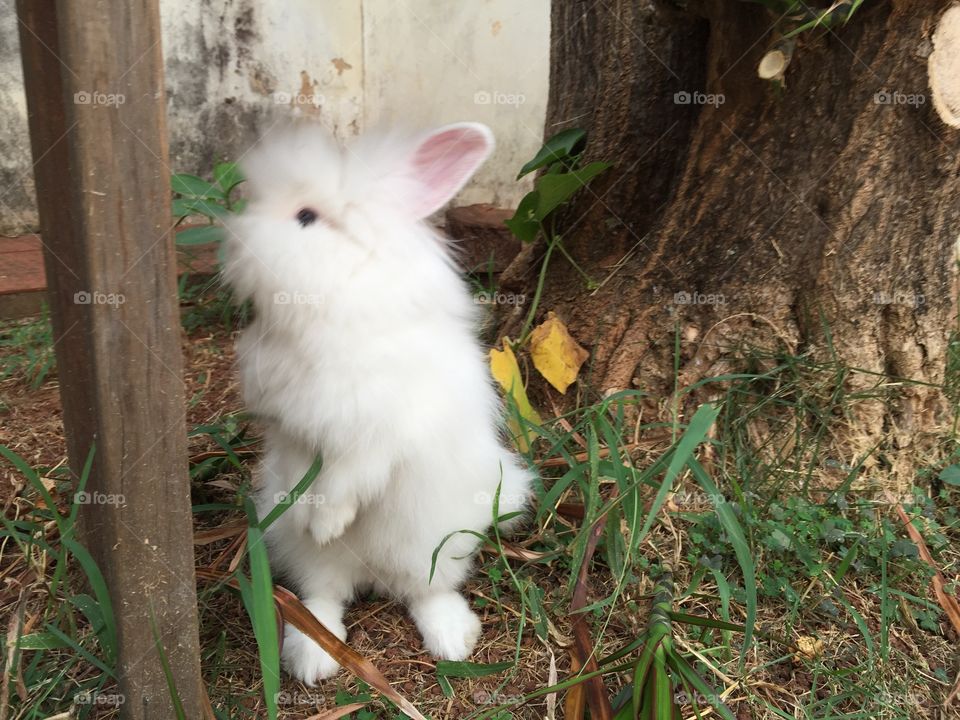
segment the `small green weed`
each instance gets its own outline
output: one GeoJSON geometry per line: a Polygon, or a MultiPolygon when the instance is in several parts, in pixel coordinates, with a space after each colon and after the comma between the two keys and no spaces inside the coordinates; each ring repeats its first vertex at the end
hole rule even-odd
{"type": "Polygon", "coordinates": [[[33,389],[38,388],[55,369],[55,358],[53,348],[53,333],[48,311],[45,305],[40,317],[23,320],[0,321],[0,379],[15,377],[22,378],[33,389]]]}
{"type": "Polygon", "coordinates": [[[212,173],[213,179],[208,181],[194,175],[184,173],[174,174],[171,179],[171,188],[174,194],[172,210],[178,225],[191,217],[201,217],[205,219],[206,224],[179,231],[176,240],[178,245],[185,246],[220,242],[223,237],[223,228],[218,224],[231,215],[243,210],[246,200],[235,197],[237,189],[244,179],[236,163],[222,162],[215,165],[212,173]]]}

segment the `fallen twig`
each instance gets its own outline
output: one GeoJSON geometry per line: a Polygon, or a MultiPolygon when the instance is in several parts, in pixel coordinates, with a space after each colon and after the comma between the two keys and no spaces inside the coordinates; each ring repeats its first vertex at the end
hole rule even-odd
{"type": "Polygon", "coordinates": [[[945,589],[946,581],[933,559],[922,536],[913,526],[909,517],[904,510],[901,504],[897,503],[888,491],[887,496],[891,503],[895,503],[895,508],[906,530],[919,552],[920,556],[934,571],[932,582],[935,594],[939,604],[944,609],[956,632],[960,635],[960,604],[955,597],[947,593],[945,589]]]}

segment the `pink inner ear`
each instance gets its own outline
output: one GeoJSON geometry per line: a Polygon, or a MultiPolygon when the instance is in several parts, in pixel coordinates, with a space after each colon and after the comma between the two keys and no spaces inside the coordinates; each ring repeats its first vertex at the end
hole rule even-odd
{"type": "Polygon", "coordinates": [[[462,188],[492,150],[492,139],[487,129],[482,126],[463,125],[441,129],[424,140],[416,150],[411,160],[411,174],[419,186],[413,199],[413,211],[419,218],[426,217],[443,206],[462,188]]]}

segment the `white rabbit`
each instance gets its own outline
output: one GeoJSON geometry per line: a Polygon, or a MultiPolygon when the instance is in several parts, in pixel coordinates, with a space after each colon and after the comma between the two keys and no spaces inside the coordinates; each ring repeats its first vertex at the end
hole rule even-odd
{"type": "MultiPolygon", "coordinates": [[[[262,519],[305,475],[319,451],[323,467],[312,487],[271,526],[266,537],[275,574],[293,582],[305,605],[333,632],[345,640],[344,609],[358,587],[372,586],[405,602],[432,655],[456,661],[471,655],[481,624],[457,590],[468,575],[478,538],[491,527],[493,499],[500,485],[500,515],[523,510],[533,475],[501,440],[500,406],[476,332],[479,312],[442,239],[423,221],[458,192],[493,149],[492,133],[481,124],[464,123],[447,126],[408,142],[389,136],[366,137],[343,149],[316,126],[300,126],[262,141],[243,165],[252,191],[248,209],[229,226],[223,274],[240,299],[253,298],[255,319],[238,340],[238,359],[247,406],[265,422],[265,453],[258,471],[257,511],[262,519]],[[451,533],[439,554],[431,581],[432,554],[451,533]]],[[[339,665],[312,640],[288,626],[282,651],[285,670],[309,685],[336,672],[339,665]]]]}

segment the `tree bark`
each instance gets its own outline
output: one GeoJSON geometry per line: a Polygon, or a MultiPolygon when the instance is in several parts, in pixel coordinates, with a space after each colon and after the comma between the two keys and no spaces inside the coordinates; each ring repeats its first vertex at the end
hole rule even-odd
{"type": "MultiPolygon", "coordinates": [[[[757,76],[759,60],[778,40],[775,17],[758,4],[720,0],[689,3],[686,9],[634,0],[558,0],[553,7],[553,56],[546,136],[568,125],[587,129],[589,160],[611,160],[616,166],[580,196],[559,223],[565,246],[586,273],[603,284],[595,293],[585,289],[581,274],[563,259],[552,261],[539,312],[555,311],[592,355],[580,384],[598,393],[637,386],[662,399],[674,390],[674,339],[680,337],[680,386],[741,367],[744,347],[758,346],[860,368],[846,379],[850,392],[876,386],[878,376],[944,385],[949,334],[956,323],[958,230],[960,226],[960,136],[941,121],[929,98],[927,64],[933,30],[948,1],[865,3],[845,26],[801,34],[782,88],[757,76]]],[[[910,384],[885,397],[858,402],[844,435],[849,459],[879,443],[880,453],[901,478],[910,473],[910,459],[932,447],[936,428],[948,420],[952,407],[942,388],[910,384]]],[[[535,265],[525,277],[528,288],[535,282],[535,265]]]]}

